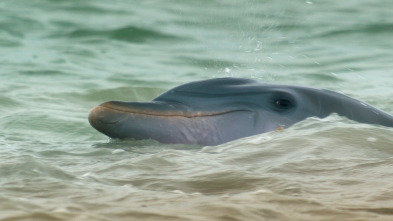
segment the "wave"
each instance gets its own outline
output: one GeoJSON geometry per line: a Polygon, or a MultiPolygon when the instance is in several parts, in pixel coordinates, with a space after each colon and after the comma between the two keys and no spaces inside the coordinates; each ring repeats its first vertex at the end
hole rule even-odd
{"type": "Polygon", "coordinates": [[[94,29],[84,28],[85,29],[80,28],[72,31],[64,35],[70,38],[86,39],[87,38],[105,38],[115,40],[128,42],[133,43],[143,43],[149,41],[156,41],[154,40],[163,41],[177,41],[183,39],[183,38],[177,35],[170,34],[150,29],[137,27],[133,26],[122,27],[113,29],[105,30],[94,29]]]}
{"type": "Polygon", "coordinates": [[[391,34],[393,31],[393,23],[377,23],[375,24],[371,24],[355,26],[350,28],[342,29],[338,29],[327,31],[319,35],[319,37],[332,37],[344,35],[359,34],[366,34],[372,36],[374,36],[378,34],[391,34]]]}

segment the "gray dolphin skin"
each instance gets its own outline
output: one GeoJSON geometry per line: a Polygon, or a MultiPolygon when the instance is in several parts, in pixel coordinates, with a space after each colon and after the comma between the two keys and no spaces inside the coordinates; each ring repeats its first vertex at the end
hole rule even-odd
{"type": "Polygon", "coordinates": [[[393,116],[360,101],[342,94],[328,90],[286,85],[266,84],[251,79],[231,78],[219,78],[188,83],[174,88],[160,95],[151,101],[145,103],[112,101],[106,102],[92,109],[89,115],[89,122],[95,129],[112,138],[152,139],[164,143],[198,144],[211,146],[220,144],[244,137],[250,136],[288,127],[307,118],[312,117],[324,118],[334,113],[357,122],[393,127],[393,116]]]}

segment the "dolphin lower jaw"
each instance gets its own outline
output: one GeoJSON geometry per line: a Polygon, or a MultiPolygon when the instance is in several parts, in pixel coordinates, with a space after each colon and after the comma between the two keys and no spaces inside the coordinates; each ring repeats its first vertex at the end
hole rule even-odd
{"type": "Polygon", "coordinates": [[[213,111],[203,112],[179,111],[171,112],[170,108],[162,107],[157,108],[154,104],[154,109],[147,103],[145,110],[140,106],[135,109],[115,106],[116,105],[109,105],[105,104],[96,107],[92,109],[89,115],[89,122],[95,129],[112,138],[153,139],[163,143],[179,143],[205,145],[214,145],[240,138],[250,134],[254,130],[250,126],[254,123],[253,112],[246,110],[232,110],[212,112],[213,111]]]}

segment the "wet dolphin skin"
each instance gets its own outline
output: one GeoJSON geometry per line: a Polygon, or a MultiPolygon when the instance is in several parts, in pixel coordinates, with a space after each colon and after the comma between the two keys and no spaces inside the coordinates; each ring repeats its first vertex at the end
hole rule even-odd
{"type": "Polygon", "coordinates": [[[234,78],[218,78],[184,84],[167,91],[151,101],[147,103],[111,101],[103,103],[92,109],[89,115],[89,122],[95,129],[112,138],[153,139],[163,143],[175,143],[209,145],[217,145],[240,138],[288,127],[309,117],[315,117],[324,118],[333,113],[361,123],[374,124],[393,127],[393,116],[353,98],[329,90],[287,85],[267,84],[250,79],[234,78]]]}

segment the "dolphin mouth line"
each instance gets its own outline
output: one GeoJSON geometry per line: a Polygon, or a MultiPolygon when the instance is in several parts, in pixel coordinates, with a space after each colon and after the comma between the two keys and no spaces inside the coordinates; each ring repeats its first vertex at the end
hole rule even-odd
{"type": "MultiPolygon", "coordinates": [[[[118,108],[100,105],[95,108],[102,108],[106,109],[110,111],[114,111],[123,113],[149,116],[158,117],[183,117],[188,118],[209,117],[216,116],[237,112],[253,112],[250,110],[242,109],[236,110],[232,110],[213,112],[193,112],[175,111],[171,111],[165,110],[161,111],[157,110],[144,110],[120,107],[118,108]]],[[[114,124],[118,122],[122,120],[117,120],[119,121],[110,122],[114,124]]]]}

